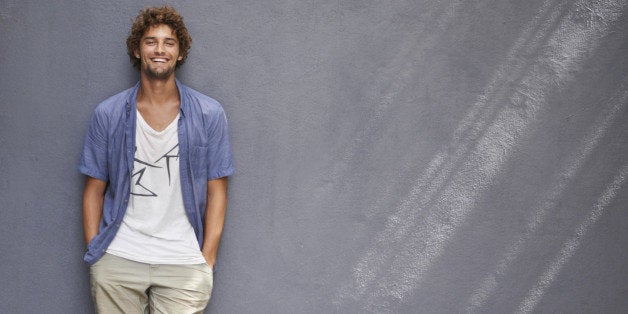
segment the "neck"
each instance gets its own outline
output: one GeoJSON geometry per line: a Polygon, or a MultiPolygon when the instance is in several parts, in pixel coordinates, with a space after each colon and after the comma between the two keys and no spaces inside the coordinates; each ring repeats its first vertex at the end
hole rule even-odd
{"type": "Polygon", "coordinates": [[[144,73],[140,73],[140,87],[137,98],[137,102],[149,106],[163,106],[179,101],[179,97],[178,88],[177,88],[174,75],[169,76],[167,79],[160,80],[147,77],[144,73]]]}

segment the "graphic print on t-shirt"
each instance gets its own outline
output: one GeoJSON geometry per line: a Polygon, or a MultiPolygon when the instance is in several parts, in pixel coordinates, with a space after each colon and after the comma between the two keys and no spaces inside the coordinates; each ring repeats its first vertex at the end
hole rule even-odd
{"type": "MultiPolygon", "coordinates": [[[[175,146],[171,148],[153,163],[139,159],[136,155],[134,158],[135,163],[134,168],[139,170],[132,174],[132,180],[134,180],[134,187],[131,191],[132,195],[136,196],[159,197],[154,191],[155,190],[142,184],[142,179],[145,174],[151,174],[155,177],[159,176],[161,172],[165,171],[168,179],[168,187],[171,183],[170,163],[172,158],[179,158],[178,149],[178,143],[175,146]]],[[[137,156],[137,146],[135,149],[137,156]]],[[[153,183],[157,181],[152,179],[153,183]]]]}

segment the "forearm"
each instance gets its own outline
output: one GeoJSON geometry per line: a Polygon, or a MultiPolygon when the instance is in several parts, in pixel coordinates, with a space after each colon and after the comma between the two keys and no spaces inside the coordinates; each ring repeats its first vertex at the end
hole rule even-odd
{"type": "Polygon", "coordinates": [[[213,267],[215,263],[217,253],[224,225],[227,203],[227,177],[214,180],[208,181],[208,187],[207,204],[204,225],[204,240],[202,249],[202,253],[209,265],[213,267]]]}
{"type": "Polygon", "coordinates": [[[85,243],[88,244],[97,234],[102,214],[104,199],[104,193],[106,186],[106,182],[89,177],[87,177],[83,197],[82,211],[83,215],[83,226],[85,243]]]}

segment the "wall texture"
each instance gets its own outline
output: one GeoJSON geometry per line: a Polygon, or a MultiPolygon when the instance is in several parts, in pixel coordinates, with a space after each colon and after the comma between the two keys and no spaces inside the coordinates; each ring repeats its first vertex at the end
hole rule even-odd
{"type": "MultiPolygon", "coordinates": [[[[437,1],[278,0],[260,1],[171,1],[184,16],[194,40],[190,58],[177,75],[182,81],[222,102],[230,120],[237,172],[231,179],[229,208],[209,313],[529,313],[619,313],[628,308],[628,126],[628,2],[623,0],[437,1]]],[[[141,7],[161,2],[5,1],[0,2],[0,278],[0,313],[88,313],[92,311],[83,252],[80,206],[83,178],[76,169],[89,117],[98,102],[131,85],[138,79],[126,56],[124,43],[131,21],[141,7]]]]}

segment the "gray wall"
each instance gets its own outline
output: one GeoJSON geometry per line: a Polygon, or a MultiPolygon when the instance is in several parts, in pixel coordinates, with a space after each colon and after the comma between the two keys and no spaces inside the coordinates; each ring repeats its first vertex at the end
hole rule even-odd
{"type": "MultiPolygon", "coordinates": [[[[628,174],[628,2],[619,0],[591,1],[338,1],[198,1],[172,1],[184,16],[194,40],[189,61],[177,74],[182,81],[222,102],[229,118],[237,172],[231,179],[229,208],[209,313],[331,313],[582,312],[617,313],[628,309],[628,188],[625,181],[628,174]]],[[[83,178],[76,169],[89,117],[97,103],[138,80],[126,57],[124,41],[133,17],[150,2],[4,1],[0,5],[0,264],[0,313],[88,313],[92,311],[83,252],[80,206],[83,178]]]]}

